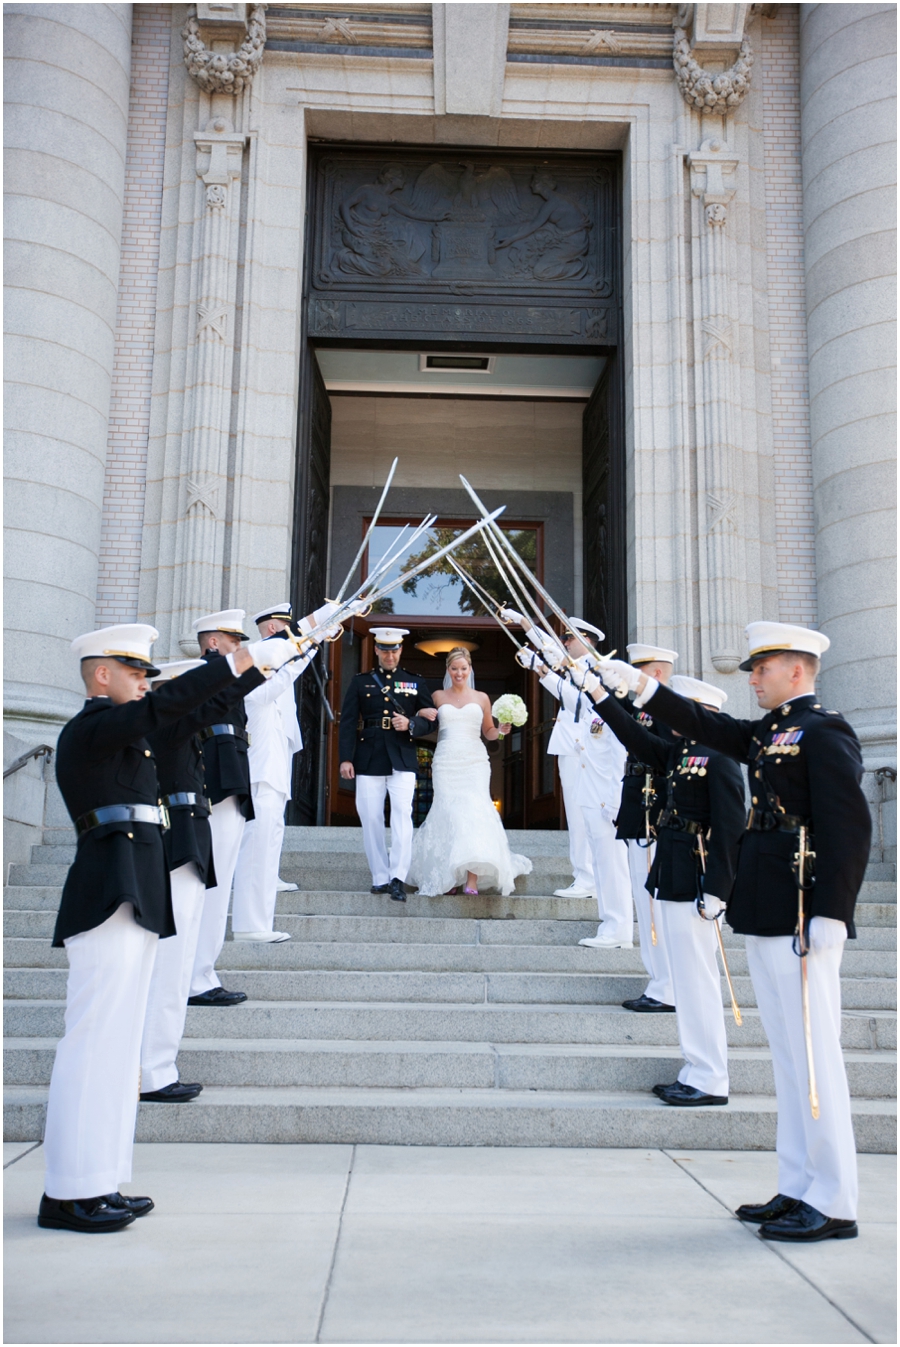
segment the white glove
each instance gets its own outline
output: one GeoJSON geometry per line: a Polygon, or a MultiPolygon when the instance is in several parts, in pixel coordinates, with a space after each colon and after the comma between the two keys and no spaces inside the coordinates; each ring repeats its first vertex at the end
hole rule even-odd
{"type": "Polygon", "coordinates": [[[847,927],[843,921],[822,916],[813,916],[810,921],[808,930],[810,950],[817,951],[840,947],[847,938],[847,927]]]}
{"type": "Polygon", "coordinates": [[[263,673],[268,674],[279,668],[298,653],[294,641],[279,639],[251,642],[245,648],[250,654],[256,667],[263,673]]]}
{"type": "Polygon", "coordinates": [[[516,660],[522,668],[543,674],[546,670],[546,666],[540,657],[537,652],[523,645],[516,653],[516,660]]]}
{"type": "Polygon", "coordinates": [[[574,684],[596,700],[603,700],[607,695],[599,678],[586,668],[577,667],[568,671],[574,684]],[[603,695],[598,698],[599,692],[603,695]]]}
{"type": "Polygon", "coordinates": [[[636,691],[642,675],[640,670],[626,661],[615,659],[602,660],[599,666],[599,674],[606,687],[611,691],[618,693],[630,691],[636,691]]]}
{"type": "Polygon", "coordinates": [[[358,616],[366,613],[370,605],[369,601],[362,599],[358,599],[348,602],[345,606],[345,615],[341,621],[347,620],[348,616],[358,616]]]}
{"type": "Polygon", "coordinates": [[[498,614],[501,620],[511,625],[517,625],[526,628],[531,625],[525,617],[517,611],[510,608],[501,608],[498,614]]]}
{"type": "MultiPolygon", "coordinates": [[[[306,621],[310,624],[307,631],[325,622],[338,611],[339,605],[333,602],[328,601],[321,607],[314,611],[306,621]]],[[[303,623],[301,623],[301,631],[303,628],[303,623]]]]}
{"type": "Polygon", "coordinates": [[[699,914],[707,920],[713,920],[726,910],[726,903],[718,897],[708,893],[704,893],[702,899],[698,898],[696,901],[699,914]]]}

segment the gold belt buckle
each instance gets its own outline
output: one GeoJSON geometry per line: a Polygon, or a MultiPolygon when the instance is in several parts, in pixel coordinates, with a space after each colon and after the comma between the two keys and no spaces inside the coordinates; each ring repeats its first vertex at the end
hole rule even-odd
{"type": "Polygon", "coordinates": [[[392,728],[392,722],[390,717],[386,712],[382,717],[381,729],[388,730],[392,728]]]}

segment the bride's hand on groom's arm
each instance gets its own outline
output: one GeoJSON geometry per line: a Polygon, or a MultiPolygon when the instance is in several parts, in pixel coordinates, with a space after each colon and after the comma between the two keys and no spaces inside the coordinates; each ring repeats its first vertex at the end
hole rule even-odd
{"type": "Polygon", "coordinates": [[[418,716],[429,721],[435,721],[438,717],[438,712],[437,708],[431,707],[421,708],[417,713],[418,716]]]}

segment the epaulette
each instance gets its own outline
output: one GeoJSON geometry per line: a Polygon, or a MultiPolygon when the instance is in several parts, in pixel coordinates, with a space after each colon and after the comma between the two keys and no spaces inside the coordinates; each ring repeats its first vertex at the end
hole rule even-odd
{"type": "Polygon", "coordinates": [[[838,717],[843,719],[843,715],[840,711],[827,709],[820,704],[814,704],[807,709],[814,712],[823,717],[838,717]]]}

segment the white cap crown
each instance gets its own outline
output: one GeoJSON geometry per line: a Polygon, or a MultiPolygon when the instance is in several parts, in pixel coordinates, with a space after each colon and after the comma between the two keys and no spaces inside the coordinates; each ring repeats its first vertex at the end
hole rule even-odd
{"type": "Polygon", "coordinates": [[[76,637],[71,644],[71,651],[80,659],[110,657],[135,667],[154,668],[151,651],[152,644],[160,636],[156,628],[146,624],[122,624],[105,628],[76,637]]]}
{"type": "Polygon", "coordinates": [[[605,633],[596,626],[580,618],[568,618],[569,625],[578,631],[581,631],[594,636],[599,641],[605,640],[605,633]]]}
{"type": "Polygon", "coordinates": [[[670,681],[669,686],[670,690],[683,697],[720,710],[728,698],[726,693],[716,686],[701,680],[681,675],[674,675],[670,681]]]}
{"type": "Polygon", "coordinates": [[[776,622],[758,621],[748,624],[745,630],[749,648],[749,656],[739,667],[745,671],[751,671],[755,660],[773,654],[790,652],[805,653],[820,658],[830,646],[830,640],[824,633],[800,626],[776,622]]]}
{"type": "Polygon", "coordinates": [[[290,601],[282,601],[276,604],[267,606],[255,614],[251,619],[254,624],[258,625],[262,622],[271,619],[277,619],[289,623],[293,620],[293,610],[290,601]]]}
{"type": "Polygon", "coordinates": [[[376,645],[389,649],[400,647],[404,637],[409,635],[409,630],[384,627],[370,629],[376,645]]]}
{"type": "Polygon", "coordinates": [[[161,683],[165,681],[169,681],[195,668],[204,667],[205,662],[201,659],[184,659],[167,662],[158,666],[158,672],[152,681],[161,683]]]}
{"type": "Polygon", "coordinates": [[[640,643],[631,643],[626,646],[629,661],[634,665],[660,662],[664,662],[673,664],[677,661],[678,655],[676,651],[658,646],[640,643]]]}
{"type": "Polygon", "coordinates": [[[245,610],[222,610],[196,619],[192,624],[193,630],[197,634],[220,632],[236,635],[245,640],[249,639],[243,631],[243,625],[245,617],[245,610]]]}

